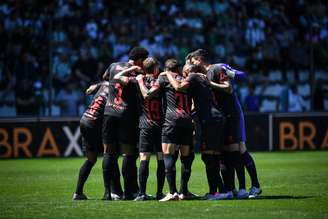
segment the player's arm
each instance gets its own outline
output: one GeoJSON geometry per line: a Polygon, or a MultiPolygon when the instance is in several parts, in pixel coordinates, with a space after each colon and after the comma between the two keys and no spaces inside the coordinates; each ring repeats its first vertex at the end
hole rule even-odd
{"type": "Polygon", "coordinates": [[[138,66],[131,66],[131,67],[121,71],[115,75],[113,79],[122,85],[127,85],[129,81],[129,77],[127,76],[126,75],[134,71],[141,71],[141,68],[138,66]]]}
{"type": "Polygon", "coordinates": [[[245,72],[234,69],[230,66],[227,64],[222,64],[222,66],[225,70],[226,75],[231,78],[237,80],[246,80],[246,76],[247,77],[245,72]]]}
{"type": "Polygon", "coordinates": [[[220,90],[228,93],[232,93],[232,86],[230,81],[223,81],[222,83],[218,83],[211,81],[210,80],[211,87],[216,90],[220,90]]]}
{"type": "Polygon", "coordinates": [[[92,95],[96,93],[98,91],[102,84],[102,82],[98,82],[100,83],[93,84],[88,87],[85,92],[86,95],[92,95]]]}
{"type": "Polygon", "coordinates": [[[189,83],[187,80],[181,81],[183,82],[179,82],[173,77],[172,73],[168,72],[166,72],[166,75],[170,83],[176,91],[183,91],[189,88],[189,83]]]}
{"type": "Polygon", "coordinates": [[[152,86],[149,90],[145,85],[143,80],[144,76],[142,75],[138,75],[136,78],[142,95],[144,99],[149,99],[156,95],[157,93],[160,89],[161,88],[157,85],[152,86]]]}

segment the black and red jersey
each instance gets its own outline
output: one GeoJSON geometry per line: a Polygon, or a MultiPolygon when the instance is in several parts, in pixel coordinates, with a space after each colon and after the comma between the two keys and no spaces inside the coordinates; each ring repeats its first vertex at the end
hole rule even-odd
{"type": "MultiPolygon", "coordinates": [[[[164,126],[176,126],[187,127],[187,128],[192,126],[191,111],[192,100],[190,94],[186,91],[180,92],[182,91],[177,91],[173,88],[168,79],[167,76],[160,75],[157,82],[160,88],[163,93],[163,111],[165,119],[163,125],[164,126]]],[[[175,74],[174,78],[178,81],[182,81],[184,77],[175,74]]]]}
{"type": "Polygon", "coordinates": [[[138,104],[137,83],[135,79],[135,73],[133,72],[128,74],[127,84],[123,85],[118,82],[114,80],[114,76],[121,71],[133,66],[129,63],[125,62],[120,62],[118,63],[114,63],[110,65],[109,70],[109,92],[107,102],[105,108],[104,114],[107,115],[118,117],[128,116],[132,116],[137,115],[138,111],[137,108],[138,104]]]}
{"type": "MultiPolygon", "coordinates": [[[[235,102],[234,97],[235,99],[235,94],[233,93],[231,94],[220,90],[216,90],[214,91],[216,100],[218,103],[219,108],[221,108],[225,114],[230,114],[235,112],[236,111],[235,102]]],[[[207,75],[208,79],[216,83],[222,83],[222,82],[230,80],[228,76],[224,73],[225,70],[219,65],[215,64],[210,66],[209,70],[207,71],[207,75]]]]}
{"type": "Polygon", "coordinates": [[[184,82],[190,84],[188,89],[193,99],[196,112],[199,119],[203,122],[209,123],[213,122],[222,121],[222,114],[220,110],[209,81],[205,74],[197,73],[190,73],[184,82]]]}
{"type": "MultiPolygon", "coordinates": [[[[141,108],[141,113],[139,117],[139,128],[144,128],[161,127],[163,118],[162,103],[162,98],[161,92],[157,93],[155,96],[150,99],[144,99],[141,93],[142,92],[139,92],[139,96],[141,108]]],[[[143,84],[144,82],[145,87],[149,89],[154,86],[158,86],[157,81],[156,83],[156,78],[150,75],[146,75],[143,79],[143,84]]]]}
{"type": "Polygon", "coordinates": [[[88,125],[91,126],[95,125],[97,122],[102,120],[105,106],[107,99],[109,91],[109,82],[102,82],[97,92],[94,96],[91,102],[83,114],[81,120],[82,121],[88,125]]]}

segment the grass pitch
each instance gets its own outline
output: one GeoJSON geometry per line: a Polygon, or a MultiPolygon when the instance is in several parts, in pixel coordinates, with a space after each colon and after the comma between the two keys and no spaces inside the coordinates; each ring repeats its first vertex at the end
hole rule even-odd
{"type": "MultiPolygon", "coordinates": [[[[265,153],[253,153],[257,166],[263,193],[258,200],[206,201],[182,201],[163,203],[155,201],[141,202],[127,201],[107,202],[100,200],[103,194],[103,187],[100,157],[86,184],[85,192],[91,200],[85,201],[71,201],[75,186],[79,167],[83,163],[83,158],[65,159],[36,159],[14,160],[0,160],[0,218],[142,218],[265,218],[328,218],[328,151],[320,152],[265,153]]],[[[194,162],[190,184],[190,191],[199,194],[205,194],[208,188],[203,163],[198,155],[194,162]]],[[[156,183],[155,172],[156,164],[152,156],[150,175],[147,188],[148,193],[154,195],[156,190],[156,183]]],[[[249,187],[249,179],[247,174],[247,181],[249,187]]],[[[164,191],[168,191],[167,184],[164,191]]],[[[177,169],[181,168],[179,163],[177,169]]]]}

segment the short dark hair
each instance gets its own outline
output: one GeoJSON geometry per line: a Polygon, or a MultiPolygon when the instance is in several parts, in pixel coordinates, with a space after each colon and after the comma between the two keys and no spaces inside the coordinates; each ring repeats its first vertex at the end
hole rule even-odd
{"type": "Polygon", "coordinates": [[[198,58],[205,62],[208,62],[209,60],[209,54],[207,50],[203,49],[198,49],[194,51],[190,54],[190,58],[198,58]]]}
{"type": "Polygon", "coordinates": [[[129,53],[129,59],[135,61],[139,60],[140,59],[146,59],[148,57],[149,53],[145,48],[141,47],[134,47],[134,49],[133,47],[129,53]]]}
{"type": "Polygon", "coordinates": [[[169,71],[175,72],[179,72],[179,68],[180,66],[177,60],[175,59],[168,59],[167,61],[166,59],[165,65],[165,69],[169,71]]]}
{"type": "Polygon", "coordinates": [[[147,73],[152,73],[155,69],[155,68],[159,66],[159,63],[157,59],[153,57],[150,57],[146,58],[143,62],[144,71],[147,73]]]}
{"type": "Polygon", "coordinates": [[[190,64],[189,71],[190,72],[197,73],[201,73],[205,74],[206,72],[206,70],[204,66],[200,65],[196,65],[192,64],[191,66],[190,64]]]}

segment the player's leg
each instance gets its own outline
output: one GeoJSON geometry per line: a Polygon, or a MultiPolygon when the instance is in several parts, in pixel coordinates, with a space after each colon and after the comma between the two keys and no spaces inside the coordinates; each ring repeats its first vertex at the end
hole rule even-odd
{"type": "Polygon", "coordinates": [[[190,179],[192,168],[192,164],[195,157],[194,153],[189,145],[181,145],[180,148],[181,171],[180,189],[179,193],[181,194],[179,196],[181,200],[193,199],[197,198],[197,196],[190,192],[188,188],[188,184],[190,179]]]}
{"type": "Polygon", "coordinates": [[[139,191],[138,184],[138,180],[137,167],[136,162],[138,158],[139,152],[138,153],[137,143],[139,136],[138,119],[132,116],[128,116],[126,117],[122,117],[119,122],[119,130],[118,128],[120,147],[121,153],[123,157],[122,166],[122,173],[124,185],[124,199],[129,200],[133,200],[137,196],[139,191]]]}
{"type": "Polygon", "coordinates": [[[122,173],[124,185],[124,199],[127,200],[133,200],[136,196],[138,192],[138,191],[135,190],[135,180],[137,173],[134,173],[137,171],[136,162],[136,154],[135,150],[136,146],[135,145],[127,144],[121,144],[120,148],[123,157],[122,166],[122,173]]]}
{"type": "Polygon", "coordinates": [[[149,162],[151,154],[150,152],[140,152],[139,156],[140,158],[139,177],[139,192],[138,196],[133,200],[138,201],[144,201],[149,200],[149,198],[146,194],[146,189],[147,181],[149,174],[149,162]]]}
{"type": "MultiPolygon", "coordinates": [[[[240,154],[239,143],[243,138],[242,136],[243,128],[240,123],[242,115],[242,113],[238,114],[240,115],[233,114],[228,120],[227,127],[228,145],[226,149],[227,153],[228,164],[227,165],[231,166],[235,169],[239,184],[239,190],[237,194],[237,198],[240,199],[246,198],[248,197],[248,193],[246,192],[245,175],[245,170],[243,160],[241,155],[240,154]]],[[[234,179],[234,177],[231,178],[234,179]]],[[[233,173],[234,175],[234,170],[233,173]]]]}
{"type": "Polygon", "coordinates": [[[75,193],[73,196],[73,200],[83,200],[87,199],[87,197],[83,192],[83,188],[86,181],[93,167],[97,160],[97,150],[98,142],[97,140],[101,134],[101,129],[97,129],[97,127],[93,128],[89,128],[82,124],[80,124],[80,129],[82,137],[82,146],[87,158],[86,160],[81,167],[79,171],[79,174],[75,193]]]}
{"type": "Polygon", "coordinates": [[[205,166],[207,179],[209,188],[209,192],[205,195],[204,199],[210,199],[217,194],[217,191],[220,181],[222,181],[220,175],[220,159],[218,151],[220,147],[222,139],[222,135],[223,123],[221,122],[211,124],[211,123],[202,124],[201,126],[202,132],[202,136],[201,136],[203,144],[202,143],[201,151],[202,161],[204,162],[205,166]]]}
{"type": "Polygon", "coordinates": [[[157,170],[156,174],[157,178],[157,186],[156,199],[159,200],[163,198],[164,197],[163,193],[163,189],[165,180],[165,168],[164,161],[163,152],[157,152],[157,170]]]}
{"type": "Polygon", "coordinates": [[[241,157],[239,151],[239,144],[233,143],[226,146],[225,147],[225,154],[226,174],[227,174],[226,181],[226,188],[229,194],[233,192],[234,186],[234,172],[236,171],[237,176],[239,184],[239,190],[237,194],[237,198],[240,199],[246,198],[248,197],[248,193],[246,192],[245,185],[245,172],[243,163],[241,161],[241,157]]]}
{"type": "Polygon", "coordinates": [[[240,151],[242,158],[244,164],[249,175],[251,179],[251,188],[249,192],[249,198],[254,198],[261,194],[262,192],[259,182],[257,174],[256,166],[254,161],[251,155],[247,150],[245,142],[240,142],[240,151]]]}
{"type": "Polygon", "coordinates": [[[103,176],[105,191],[104,195],[103,200],[111,200],[111,181],[116,179],[114,178],[117,177],[115,173],[115,167],[117,164],[118,151],[117,148],[117,123],[117,118],[108,116],[104,116],[102,132],[102,137],[104,150],[102,166],[103,172],[103,176]]]}

